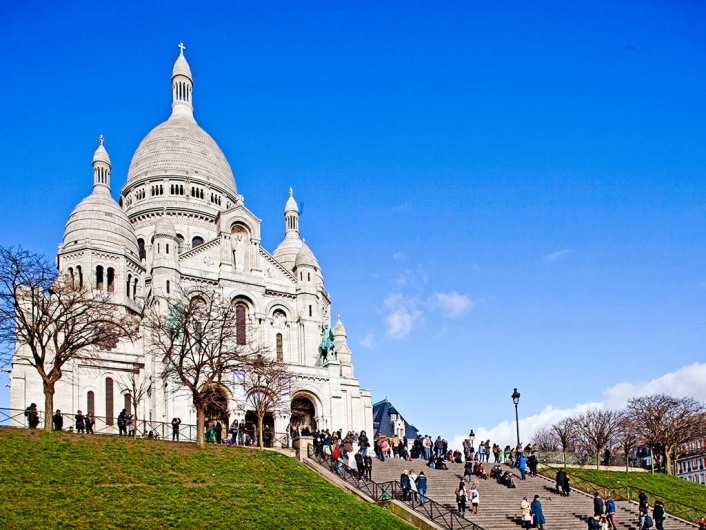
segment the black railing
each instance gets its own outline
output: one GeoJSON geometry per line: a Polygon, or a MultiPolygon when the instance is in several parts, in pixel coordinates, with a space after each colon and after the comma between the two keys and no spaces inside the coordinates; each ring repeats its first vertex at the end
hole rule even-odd
{"type": "MultiPolygon", "coordinates": [[[[178,437],[174,435],[172,423],[137,418],[132,426],[126,424],[126,431],[134,430],[134,437],[150,438],[168,440],[176,440],[186,442],[195,442],[197,435],[197,425],[181,423],[178,428],[178,437]]],[[[4,408],[0,408],[0,426],[28,428],[29,423],[24,410],[4,408]]],[[[117,417],[113,417],[109,422],[108,417],[94,416],[93,434],[116,435],[120,434],[117,417]]],[[[242,438],[237,437],[233,445],[243,445],[252,446],[257,443],[257,434],[256,429],[246,429],[242,438]]],[[[271,447],[278,443],[284,448],[289,447],[289,437],[287,433],[270,433],[265,436],[270,440],[266,447],[271,447]]],[[[76,432],[76,422],[74,414],[62,413],[63,424],[62,431],[76,432]]],[[[44,412],[38,410],[38,429],[44,429],[44,412]]],[[[221,441],[225,444],[228,437],[227,428],[223,427],[221,441]]],[[[208,442],[208,429],[205,429],[205,438],[208,442]]]]}
{"type": "MultiPolygon", "coordinates": [[[[661,494],[627,484],[615,486],[607,486],[581,477],[575,472],[571,472],[571,488],[584,492],[590,495],[590,492],[599,492],[605,500],[610,495],[615,501],[630,501],[637,502],[639,492],[642,491],[654,500],[661,500],[664,504],[667,515],[682,520],[691,524],[702,516],[703,510],[669,498],[661,494]]],[[[545,464],[544,468],[550,470],[551,475],[544,474],[540,471],[545,477],[551,480],[559,469],[545,464]]]]}
{"type": "Polygon", "coordinates": [[[369,497],[378,503],[388,502],[394,500],[400,501],[411,510],[441,527],[448,530],[484,530],[481,526],[459,515],[458,511],[450,508],[425,496],[424,502],[420,502],[421,498],[418,494],[409,493],[409,498],[404,500],[405,493],[399,481],[390,481],[379,483],[366,478],[363,473],[350,467],[343,462],[339,462],[330,457],[314,451],[313,445],[309,444],[307,448],[307,456],[336,475],[348,484],[369,497]]]}

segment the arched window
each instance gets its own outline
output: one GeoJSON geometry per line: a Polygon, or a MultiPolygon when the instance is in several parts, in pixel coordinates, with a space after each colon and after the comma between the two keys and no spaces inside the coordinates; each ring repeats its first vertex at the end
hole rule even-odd
{"type": "Polygon", "coordinates": [[[114,423],[114,403],[113,386],[113,382],[112,378],[108,377],[105,382],[106,396],[105,402],[106,410],[105,417],[106,425],[112,426],[114,423]]]}
{"type": "Polygon", "coordinates": [[[75,287],[75,282],[74,271],[72,267],[69,267],[68,270],[69,281],[72,287],[75,287]]]}
{"type": "Polygon", "coordinates": [[[312,305],[309,305],[309,317],[312,317],[313,315],[313,309],[312,305]]]}
{"type": "Polygon", "coordinates": [[[131,289],[132,275],[130,274],[128,274],[126,282],[126,295],[129,299],[131,296],[131,289]]]}
{"type": "Polygon", "coordinates": [[[245,304],[239,303],[236,307],[236,341],[238,345],[247,345],[246,327],[246,322],[247,310],[245,304]]]}
{"type": "Polygon", "coordinates": [[[178,247],[177,250],[178,254],[182,253],[184,249],[184,239],[183,235],[179,234],[177,234],[177,243],[178,247]]]}
{"type": "Polygon", "coordinates": [[[128,415],[132,414],[132,397],[130,393],[126,393],[124,396],[124,407],[128,415]]]}
{"type": "Polygon", "coordinates": [[[95,416],[95,395],[93,391],[88,391],[87,396],[87,413],[91,413],[91,415],[95,416]]]}
{"type": "Polygon", "coordinates": [[[135,299],[136,299],[137,288],[138,284],[138,278],[135,278],[133,281],[133,287],[132,298],[135,299]]]}
{"type": "Polygon", "coordinates": [[[169,254],[170,253],[169,244],[167,244],[169,243],[165,244],[166,250],[166,254],[169,254]]]}
{"type": "Polygon", "coordinates": [[[283,337],[281,333],[277,333],[276,336],[276,347],[277,361],[282,363],[283,359],[283,337]]]}
{"type": "Polygon", "coordinates": [[[76,267],[76,269],[78,277],[78,284],[79,288],[83,288],[83,276],[81,267],[80,265],[76,267]]]}
{"type": "Polygon", "coordinates": [[[192,240],[192,248],[195,248],[199,246],[204,244],[204,240],[203,238],[199,236],[195,236],[192,240]]]}
{"type": "Polygon", "coordinates": [[[166,280],[166,294],[170,294],[170,281],[168,280],[166,280]]]}
{"type": "Polygon", "coordinates": [[[146,259],[146,252],[145,243],[144,239],[140,238],[136,241],[138,242],[138,246],[139,256],[140,260],[145,259],[146,259]]]}
{"type": "Polygon", "coordinates": [[[104,270],[102,266],[97,266],[96,269],[96,276],[95,281],[96,289],[101,290],[102,292],[104,285],[104,270]]]}
{"type": "Polygon", "coordinates": [[[113,293],[115,289],[114,285],[115,277],[114,269],[112,268],[108,268],[107,271],[107,287],[108,293],[113,293]]]}

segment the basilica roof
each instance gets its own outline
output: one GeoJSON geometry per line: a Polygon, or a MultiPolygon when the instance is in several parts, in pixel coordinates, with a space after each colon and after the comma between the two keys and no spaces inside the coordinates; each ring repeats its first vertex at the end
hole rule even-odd
{"type": "Polygon", "coordinates": [[[235,179],[231,168],[224,154],[212,137],[197,124],[193,116],[193,99],[192,95],[193,83],[189,66],[184,56],[182,52],[175,62],[172,77],[173,98],[172,113],[169,119],[153,128],[139,145],[133,156],[129,169],[126,186],[144,176],[167,175],[188,175],[201,177],[235,195],[237,194],[235,179]]]}

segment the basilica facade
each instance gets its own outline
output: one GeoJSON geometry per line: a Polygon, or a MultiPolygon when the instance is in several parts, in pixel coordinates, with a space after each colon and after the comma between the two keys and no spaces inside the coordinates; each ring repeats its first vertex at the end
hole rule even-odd
{"type": "MultiPolygon", "coordinates": [[[[275,433],[285,433],[290,422],[311,427],[372,432],[372,408],[370,391],[362,388],[355,377],[345,329],[339,317],[333,327],[334,354],[322,360],[317,349],[331,321],[331,303],[319,262],[300,234],[298,206],[291,189],[284,205],[284,239],[271,254],[261,246],[260,221],[245,205],[227,159],[213,138],[194,121],[193,76],[182,49],[173,67],[171,116],[148,133],[134,153],[118,203],[111,196],[112,165],[102,137],[93,158],[93,192],[79,203],[69,217],[57,257],[58,271],[80,285],[108,293],[114,302],[139,316],[146,301],[168,298],[178,290],[202,285],[217,290],[235,305],[237,318],[245,320],[250,337],[290,367],[295,379],[287,399],[268,420],[275,433]]],[[[55,407],[66,413],[92,412],[110,433],[120,410],[133,407],[132,397],[123,383],[133,373],[150,382],[150,390],[138,404],[137,418],[158,424],[179,417],[184,424],[196,424],[196,413],[189,396],[160,377],[160,360],[152,357],[143,339],[122,343],[109,352],[99,352],[97,362],[77,359],[65,366],[55,397],[55,407]]],[[[27,354],[20,346],[14,360],[11,375],[11,409],[24,409],[32,402],[44,404],[41,379],[26,361],[27,354]]],[[[239,409],[235,380],[224,384],[220,421],[252,420],[252,411],[239,409]]]]}

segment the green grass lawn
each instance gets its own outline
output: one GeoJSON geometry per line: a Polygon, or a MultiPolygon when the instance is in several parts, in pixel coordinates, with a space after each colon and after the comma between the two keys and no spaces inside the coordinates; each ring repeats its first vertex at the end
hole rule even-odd
{"type": "MultiPolygon", "coordinates": [[[[689,520],[696,520],[696,518],[706,514],[706,486],[694,483],[678,478],[659,473],[632,472],[628,473],[616,471],[603,471],[591,469],[569,467],[568,470],[572,479],[572,486],[585,491],[592,492],[595,488],[588,484],[582,484],[582,479],[610,489],[616,501],[627,498],[628,485],[633,488],[630,494],[630,500],[636,500],[638,490],[642,489],[647,492],[650,505],[658,498],[662,499],[668,511],[689,520]],[[696,509],[688,510],[668,500],[673,500],[696,509]]],[[[542,470],[544,475],[553,479],[558,468],[542,470]]]]}
{"type": "Polygon", "coordinates": [[[318,475],[293,459],[276,452],[218,446],[198,449],[194,444],[124,438],[113,436],[93,436],[0,428],[0,527],[5,528],[165,528],[198,529],[220,528],[237,529],[410,529],[408,525],[383,509],[360,500],[325,481],[318,475]]]}

